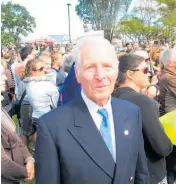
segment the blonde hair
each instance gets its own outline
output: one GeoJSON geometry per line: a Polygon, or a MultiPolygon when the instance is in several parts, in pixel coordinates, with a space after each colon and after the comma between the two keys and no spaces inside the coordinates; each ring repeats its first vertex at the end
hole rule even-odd
{"type": "Polygon", "coordinates": [[[38,55],[37,60],[42,61],[40,62],[44,63],[44,59],[51,59],[51,54],[48,52],[43,52],[39,57],[38,55]]]}
{"type": "Polygon", "coordinates": [[[42,62],[40,60],[36,59],[30,59],[32,60],[28,60],[28,62],[27,62],[25,67],[24,70],[21,71],[20,75],[22,80],[27,77],[30,77],[32,72],[35,70],[35,67],[37,63],[42,62]]]}
{"type": "Polygon", "coordinates": [[[52,67],[54,63],[60,59],[61,56],[62,58],[62,54],[58,51],[52,51],[51,54],[51,65],[52,67]]]}

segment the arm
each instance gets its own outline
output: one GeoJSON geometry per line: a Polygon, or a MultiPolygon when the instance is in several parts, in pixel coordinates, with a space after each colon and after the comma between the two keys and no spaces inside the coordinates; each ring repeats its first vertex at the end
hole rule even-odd
{"type": "Polygon", "coordinates": [[[143,128],[143,132],[144,136],[149,142],[151,147],[152,147],[153,151],[155,151],[157,155],[161,156],[159,157],[164,157],[168,156],[171,152],[173,147],[171,142],[165,133],[160,122],[158,118],[158,114],[154,103],[149,99],[144,97],[142,101],[142,105],[140,102],[140,107],[142,115],[143,128]]]}
{"type": "Polygon", "coordinates": [[[51,100],[51,104],[53,108],[54,106],[54,108],[58,106],[57,105],[59,97],[59,92],[56,86],[51,83],[52,82],[47,82],[46,86],[47,84],[47,95],[50,96],[51,100]]]}
{"type": "Polygon", "coordinates": [[[28,157],[32,157],[32,156],[29,152],[27,147],[26,147],[21,139],[17,136],[16,138],[17,138],[18,145],[24,158],[25,163],[26,162],[28,157]]]}
{"type": "Polygon", "coordinates": [[[27,172],[26,168],[21,166],[15,162],[13,161],[12,160],[6,153],[2,145],[1,146],[1,176],[6,179],[8,179],[14,181],[18,181],[23,179],[27,177],[27,172]]]}
{"type": "Polygon", "coordinates": [[[46,124],[45,123],[42,117],[39,120],[39,122],[37,132],[37,136],[35,153],[35,157],[36,177],[36,183],[43,184],[60,184],[60,175],[59,162],[59,158],[55,143],[54,142],[51,135],[50,134],[46,124]]]}
{"type": "Polygon", "coordinates": [[[142,127],[141,114],[139,110],[138,111],[138,126],[139,142],[139,150],[137,162],[135,175],[134,182],[136,184],[145,184],[149,183],[149,174],[148,170],[147,161],[144,149],[144,144],[142,132],[142,127]]]}

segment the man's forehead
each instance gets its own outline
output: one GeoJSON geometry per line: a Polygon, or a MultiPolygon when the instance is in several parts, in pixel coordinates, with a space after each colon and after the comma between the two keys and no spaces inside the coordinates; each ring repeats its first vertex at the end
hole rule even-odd
{"type": "Polygon", "coordinates": [[[109,57],[114,55],[115,53],[115,52],[110,44],[106,42],[98,42],[90,43],[92,42],[87,42],[83,44],[80,49],[81,55],[81,56],[86,57],[99,57],[97,56],[102,57],[100,56],[104,57],[108,57],[107,56],[109,57]]]}

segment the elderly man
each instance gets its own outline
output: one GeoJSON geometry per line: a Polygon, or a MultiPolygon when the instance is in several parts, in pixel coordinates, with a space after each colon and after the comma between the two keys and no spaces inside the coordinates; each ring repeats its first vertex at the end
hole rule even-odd
{"type": "Polygon", "coordinates": [[[118,67],[115,52],[113,47],[107,40],[98,38],[86,38],[76,45],[73,52],[74,60],[76,62],[75,69],[77,79],[82,87],[82,91],[80,97],[74,101],[66,105],[60,107],[41,117],[40,122],[38,127],[36,147],[36,183],[59,183],[90,184],[95,183],[100,184],[104,183],[108,184],[113,183],[148,183],[148,172],[143,143],[143,139],[141,126],[141,116],[138,107],[131,103],[120,99],[110,98],[113,91],[117,76],[118,67]]]}
{"type": "MultiPolygon", "coordinates": [[[[160,60],[163,64],[163,68],[164,68],[162,73],[161,78],[159,82],[160,88],[160,94],[159,98],[161,105],[161,113],[162,115],[171,111],[176,110],[176,48],[172,48],[174,49],[170,49],[163,52],[160,58],[160,60]]],[[[166,158],[167,166],[167,179],[170,184],[176,183],[176,146],[174,146],[172,153],[166,158]]]]}
{"type": "Polygon", "coordinates": [[[161,78],[159,82],[160,88],[160,95],[159,99],[161,104],[161,113],[164,114],[176,109],[176,48],[172,49],[165,51],[160,59],[162,62],[164,66],[164,69],[162,73],[161,78]]]}

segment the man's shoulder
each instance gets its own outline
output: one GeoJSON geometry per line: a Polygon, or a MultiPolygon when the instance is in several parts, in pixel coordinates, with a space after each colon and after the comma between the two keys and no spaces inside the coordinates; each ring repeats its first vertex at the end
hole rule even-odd
{"type": "Polygon", "coordinates": [[[68,103],[70,104],[62,105],[54,109],[42,116],[42,119],[54,119],[59,118],[66,117],[70,116],[67,114],[72,111],[73,103],[68,103]]]}
{"type": "Polygon", "coordinates": [[[137,110],[138,112],[139,107],[135,104],[126,100],[118,98],[112,97],[112,106],[116,106],[122,108],[120,109],[133,110],[137,110]]]}
{"type": "MultiPolygon", "coordinates": [[[[140,110],[138,106],[137,105],[122,99],[116,98],[112,98],[112,105],[113,113],[117,120],[120,119],[119,117],[123,118],[125,120],[131,120],[129,121],[128,122],[129,125],[133,125],[134,128],[134,125],[138,125],[139,122],[138,121],[140,113],[140,110]]],[[[125,124],[120,125],[123,127],[124,125],[125,124]]]]}

